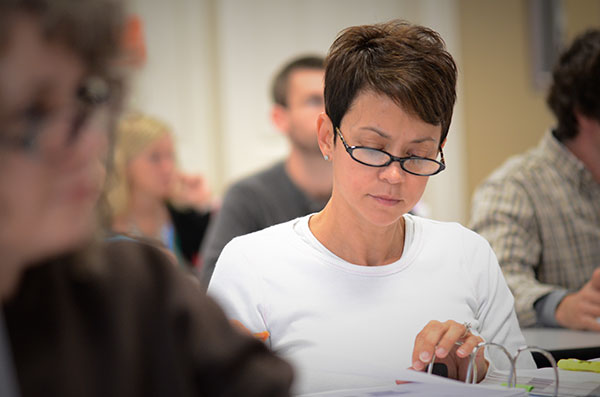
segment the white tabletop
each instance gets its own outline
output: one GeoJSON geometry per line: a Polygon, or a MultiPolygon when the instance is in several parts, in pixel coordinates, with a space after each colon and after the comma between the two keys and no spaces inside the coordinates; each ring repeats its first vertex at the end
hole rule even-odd
{"type": "Polygon", "coordinates": [[[522,331],[526,341],[527,345],[540,347],[546,350],[563,350],[589,348],[600,348],[600,332],[570,330],[558,328],[523,328],[522,331]]]}

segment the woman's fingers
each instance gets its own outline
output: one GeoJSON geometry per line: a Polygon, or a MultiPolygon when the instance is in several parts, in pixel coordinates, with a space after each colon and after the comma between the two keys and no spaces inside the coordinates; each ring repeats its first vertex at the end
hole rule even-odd
{"type": "Polygon", "coordinates": [[[445,333],[447,331],[448,325],[435,320],[429,322],[417,336],[415,342],[412,358],[413,367],[417,370],[423,370],[432,359],[435,348],[441,338],[445,333]]]}
{"type": "MultiPolygon", "coordinates": [[[[451,322],[446,332],[439,341],[435,350],[436,356],[442,358],[446,357],[450,351],[454,348],[456,343],[463,338],[464,340],[466,329],[464,325],[455,322],[450,320],[451,322]]],[[[467,337],[472,334],[467,333],[467,337]]]]}
{"type": "Polygon", "coordinates": [[[412,358],[413,368],[419,370],[424,370],[431,361],[434,354],[438,358],[451,367],[453,366],[456,368],[449,368],[449,373],[455,373],[461,359],[468,360],[469,356],[478,344],[484,340],[482,338],[471,333],[469,324],[462,324],[452,320],[449,320],[443,323],[436,321],[429,322],[417,336],[415,340],[415,344],[412,358]],[[456,360],[448,355],[455,356],[456,360]],[[443,360],[448,357],[451,360],[443,360]]]}
{"type": "Polygon", "coordinates": [[[462,344],[456,351],[457,356],[461,358],[468,357],[479,343],[483,342],[482,338],[476,335],[469,333],[466,337],[462,339],[462,344]]]}
{"type": "MultiPolygon", "coordinates": [[[[477,369],[477,377],[476,382],[480,382],[486,375],[489,364],[484,356],[484,348],[480,348],[477,352],[475,360],[475,365],[477,369]]],[[[459,360],[458,379],[465,380],[466,378],[468,367],[470,361],[470,357],[468,355],[467,357],[459,360]]],[[[483,342],[483,339],[479,337],[475,337],[478,338],[478,343],[483,342]]]]}

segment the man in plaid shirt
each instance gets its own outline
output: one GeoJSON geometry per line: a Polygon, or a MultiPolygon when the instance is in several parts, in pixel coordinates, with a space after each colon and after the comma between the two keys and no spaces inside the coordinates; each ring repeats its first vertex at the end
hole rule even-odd
{"type": "Polygon", "coordinates": [[[488,178],[476,191],[473,200],[471,227],[486,238],[492,246],[515,298],[516,310],[521,326],[549,326],[600,331],[600,30],[589,30],[576,38],[570,47],[562,55],[554,69],[553,78],[547,101],[557,120],[556,127],[545,134],[538,146],[524,154],[511,158],[488,178]]]}

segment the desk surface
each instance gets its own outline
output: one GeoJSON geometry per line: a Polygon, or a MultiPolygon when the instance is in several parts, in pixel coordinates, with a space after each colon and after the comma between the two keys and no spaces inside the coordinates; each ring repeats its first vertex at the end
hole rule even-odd
{"type": "Polygon", "coordinates": [[[523,328],[522,331],[526,341],[529,346],[536,346],[548,350],[565,350],[591,348],[600,348],[600,332],[579,331],[556,328],[523,328]]]}

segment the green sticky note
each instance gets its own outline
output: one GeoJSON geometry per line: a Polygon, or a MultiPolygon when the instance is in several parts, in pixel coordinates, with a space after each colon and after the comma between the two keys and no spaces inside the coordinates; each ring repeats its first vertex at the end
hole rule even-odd
{"type": "Polygon", "coordinates": [[[586,371],[600,373],[600,361],[587,361],[575,359],[562,359],[558,361],[557,366],[561,369],[575,371],[586,371]]]}
{"type": "MultiPolygon", "coordinates": [[[[531,392],[534,388],[535,387],[531,385],[517,384],[516,385],[517,388],[521,388],[527,391],[527,392],[531,392]]],[[[509,385],[505,382],[506,383],[501,383],[502,386],[507,386],[509,385]]]]}

